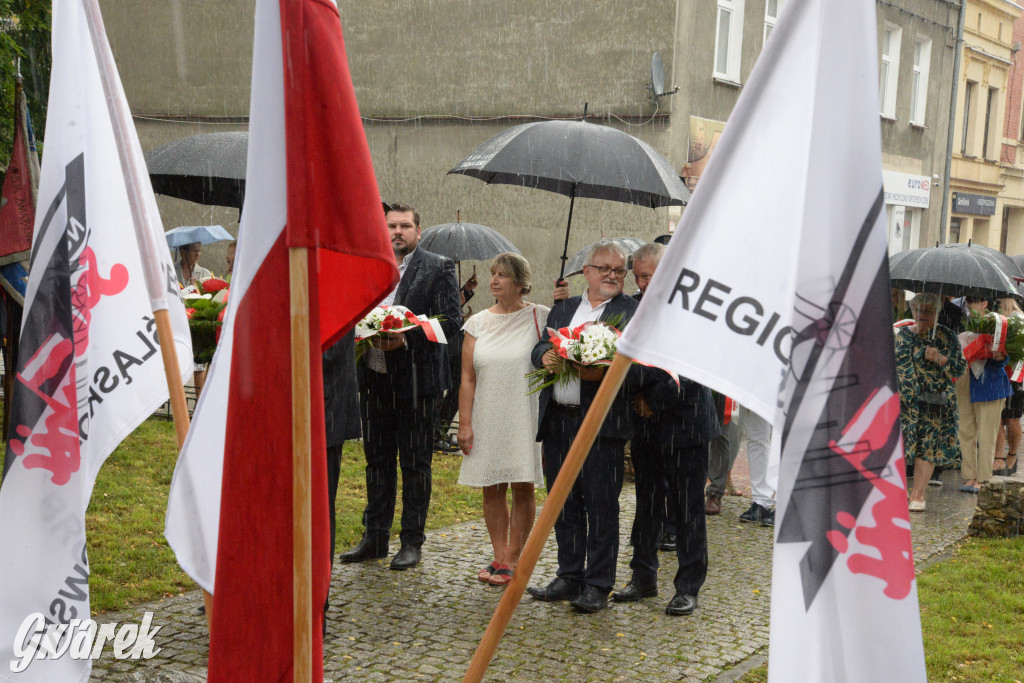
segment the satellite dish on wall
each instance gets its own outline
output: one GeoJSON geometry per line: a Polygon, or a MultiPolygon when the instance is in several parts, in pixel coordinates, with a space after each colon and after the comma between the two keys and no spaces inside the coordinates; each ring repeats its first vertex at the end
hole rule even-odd
{"type": "Polygon", "coordinates": [[[674,94],[680,89],[677,85],[671,92],[666,92],[664,88],[664,68],[663,61],[659,52],[655,52],[652,57],[651,66],[651,82],[650,86],[655,99],[674,94]]]}

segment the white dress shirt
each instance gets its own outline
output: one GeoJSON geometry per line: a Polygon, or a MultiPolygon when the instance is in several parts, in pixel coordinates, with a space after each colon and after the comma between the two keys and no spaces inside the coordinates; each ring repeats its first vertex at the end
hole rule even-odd
{"type": "MultiPolygon", "coordinates": [[[[387,374],[385,355],[385,351],[371,347],[366,350],[365,354],[366,366],[370,369],[382,374],[387,374]]],[[[399,287],[412,257],[416,250],[414,250],[405,256],[402,262],[399,266],[399,272],[400,278],[394,289],[382,299],[378,306],[389,306],[393,305],[399,287]]]]}
{"type": "MultiPolygon", "coordinates": [[[[591,305],[586,292],[584,292],[579,305],[574,314],[569,326],[570,330],[589,321],[597,321],[604,311],[609,299],[602,302],[596,306],[591,305]]],[[[567,383],[556,382],[553,389],[553,397],[556,402],[563,405],[576,406],[580,405],[580,381],[577,377],[567,383]]]]}

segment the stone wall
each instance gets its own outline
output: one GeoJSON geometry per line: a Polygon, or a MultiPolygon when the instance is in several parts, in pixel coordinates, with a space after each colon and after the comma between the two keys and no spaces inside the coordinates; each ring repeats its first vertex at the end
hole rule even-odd
{"type": "Polygon", "coordinates": [[[982,485],[978,497],[978,501],[975,513],[968,530],[968,535],[984,537],[1019,537],[1024,531],[1024,479],[1017,477],[996,477],[982,485]]]}

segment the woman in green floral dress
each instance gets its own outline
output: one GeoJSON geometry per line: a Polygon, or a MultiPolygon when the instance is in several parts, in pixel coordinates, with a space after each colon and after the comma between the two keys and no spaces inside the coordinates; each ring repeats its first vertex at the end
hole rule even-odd
{"type": "Polygon", "coordinates": [[[953,382],[966,371],[966,364],[957,336],[946,327],[935,324],[940,301],[934,294],[917,294],[909,304],[915,324],[898,328],[896,334],[896,363],[901,404],[901,424],[906,462],[914,462],[914,477],[909,506],[910,511],[923,511],[925,507],[924,497],[926,485],[936,465],[946,467],[954,464],[960,457],[956,395],[953,382]]]}

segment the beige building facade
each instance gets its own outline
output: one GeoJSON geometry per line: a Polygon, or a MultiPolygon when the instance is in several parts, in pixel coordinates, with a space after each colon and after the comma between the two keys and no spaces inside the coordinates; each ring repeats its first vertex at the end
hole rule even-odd
{"type": "Polygon", "coordinates": [[[1004,131],[1013,62],[1020,45],[1013,43],[1014,23],[1021,17],[1022,7],[1008,0],[967,0],[954,129],[954,144],[951,164],[948,232],[945,241],[952,243],[969,241],[1002,250],[1024,247],[1024,212],[1016,207],[1024,207],[1024,196],[1010,196],[1020,191],[1020,183],[1012,179],[1017,173],[1012,163],[1002,154],[1005,141],[1004,131]],[[1010,210],[1004,227],[1004,207],[1010,210]]]}

